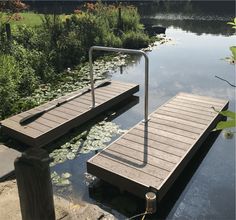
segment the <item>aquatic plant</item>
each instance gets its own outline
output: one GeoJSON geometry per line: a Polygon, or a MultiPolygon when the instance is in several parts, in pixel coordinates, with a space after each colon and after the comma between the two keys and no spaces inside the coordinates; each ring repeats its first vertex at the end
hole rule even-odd
{"type": "MultiPolygon", "coordinates": [[[[53,166],[57,164],[65,162],[67,160],[72,160],[74,159],[81,154],[85,154],[94,151],[102,149],[107,146],[105,145],[110,142],[112,138],[113,137],[122,133],[124,132],[119,128],[119,126],[118,125],[112,122],[106,121],[102,121],[88,129],[82,132],[71,134],[71,138],[59,148],[52,151],[49,156],[54,159],[50,166],[53,166]]],[[[57,142],[62,143],[62,139],[57,142]]],[[[59,143],[55,143],[56,146],[59,143]]]]}
{"type": "MultiPolygon", "coordinates": [[[[228,138],[232,138],[234,133],[229,129],[234,128],[236,127],[236,112],[233,112],[228,110],[226,111],[222,111],[218,113],[221,114],[221,115],[227,117],[227,121],[220,121],[216,126],[214,130],[224,130],[224,137],[228,138]]],[[[236,59],[236,46],[231,46],[230,49],[232,53],[232,55],[230,59],[230,63],[235,63],[236,59]]],[[[236,17],[235,19],[234,17],[233,22],[229,22],[226,24],[232,25],[232,28],[236,29],[236,17]]],[[[234,87],[236,86],[234,85],[228,81],[217,76],[216,76],[217,78],[226,82],[231,86],[234,87]]]]}
{"type": "Polygon", "coordinates": [[[67,172],[66,173],[62,173],[60,176],[56,171],[53,171],[51,174],[52,183],[56,186],[67,186],[71,184],[70,180],[69,179],[71,176],[71,174],[67,172]]]}

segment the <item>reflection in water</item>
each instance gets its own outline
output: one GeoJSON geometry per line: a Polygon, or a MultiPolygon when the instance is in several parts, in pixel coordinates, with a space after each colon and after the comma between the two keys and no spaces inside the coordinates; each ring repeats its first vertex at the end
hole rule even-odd
{"type": "Polygon", "coordinates": [[[191,31],[192,33],[201,34],[205,33],[212,34],[216,34],[229,35],[234,33],[234,30],[227,25],[225,25],[227,21],[230,21],[235,15],[235,3],[229,1],[225,2],[221,1],[184,1],[180,2],[168,1],[161,1],[153,4],[151,8],[149,4],[139,4],[139,10],[142,15],[142,22],[145,24],[151,24],[160,25],[167,27],[171,26],[177,28],[181,28],[182,30],[191,31]]]}

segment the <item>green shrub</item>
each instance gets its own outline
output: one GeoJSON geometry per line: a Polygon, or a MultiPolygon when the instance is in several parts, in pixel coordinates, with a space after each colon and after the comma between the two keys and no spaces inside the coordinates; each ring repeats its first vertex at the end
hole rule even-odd
{"type": "Polygon", "coordinates": [[[28,68],[22,67],[20,65],[14,57],[9,55],[0,55],[0,97],[0,117],[1,119],[14,113],[19,112],[19,107],[17,103],[21,98],[29,95],[33,92],[38,85],[38,81],[33,69],[29,67],[28,68]]]}
{"type": "Polygon", "coordinates": [[[131,31],[126,33],[122,36],[123,42],[123,47],[128,48],[138,49],[147,47],[149,44],[149,37],[145,34],[141,32],[135,32],[131,31]]]}
{"type": "Polygon", "coordinates": [[[15,61],[13,57],[6,55],[0,55],[0,67],[1,65],[0,72],[0,107],[1,105],[0,112],[0,118],[2,119],[6,116],[12,114],[13,110],[14,103],[19,97],[17,90],[17,80],[19,72],[19,68],[18,67],[15,63],[15,61]]]}

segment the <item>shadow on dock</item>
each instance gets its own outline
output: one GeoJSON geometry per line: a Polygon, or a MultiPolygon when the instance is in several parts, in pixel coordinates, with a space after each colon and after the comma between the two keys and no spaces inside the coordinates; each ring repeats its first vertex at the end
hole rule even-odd
{"type": "MultiPolygon", "coordinates": [[[[194,174],[221,132],[212,132],[205,141],[192,159],[175,182],[173,186],[158,205],[156,214],[151,216],[146,216],[145,220],[146,219],[153,219],[157,220],[166,218],[176,202],[194,174]]],[[[91,198],[100,203],[104,204],[109,207],[116,210],[121,213],[128,217],[141,213],[145,211],[145,200],[137,197],[127,192],[121,192],[119,188],[113,186],[101,180],[95,185],[89,187],[89,194],[91,198]]]]}

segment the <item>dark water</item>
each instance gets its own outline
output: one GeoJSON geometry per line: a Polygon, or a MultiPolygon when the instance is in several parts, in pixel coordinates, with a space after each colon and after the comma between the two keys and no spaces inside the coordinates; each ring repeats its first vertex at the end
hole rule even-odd
{"type": "MultiPolygon", "coordinates": [[[[231,55],[229,47],[235,44],[235,39],[230,28],[226,25],[227,21],[234,17],[231,7],[200,10],[196,5],[196,11],[193,4],[188,10],[169,6],[169,9],[162,5],[163,9],[151,7],[149,14],[146,6],[140,9],[144,20],[153,24],[167,26],[166,37],[173,39],[170,43],[159,46],[152,51],[148,53],[150,64],[149,107],[150,113],[179,92],[186,92],[209,96],[222,98],[230,100],[229,109],[235,111],[235,89],[224,82],[216,78],[215,75],[222,77],[235,84],[235,66],[228,63],[223,59],[231,55]]],[[[222,133],[218,135],[213,133],[203,145],[201,150],[191,163],[184,173],[178,180],[176,186],[159,205],[158,214],[149,219],[228,219],[235,219],[235,138],[228,140],[224,138],[222,133]]],[[[115,213],[119,219],[124,219],[124,215],[130,216],[144,211],[144,201],[137,198],[127,193],[120,193],[118,189],[104,183],[90,190],[88,194],[88,188],[85,182],[84,173],[86,169],[85,161],[91,157],[93,153],[82,155],[76,159],[54,167],[58,172],[72,172],[72,184],[70,192],[66,191],[60,193],[76,201],[86,201],[98,204],[109,211],[115,213]]],[[[122,129],[128,129],[143,119],[144,81],[144,60],[140,57],[133,57],[134,62],[124,68],[122,75],[118,70],[113,75],[113,79],[140,84],[141,91],[137,93],[140,102],[116,117],[113,121],[120,125],[122,129]]]]}

